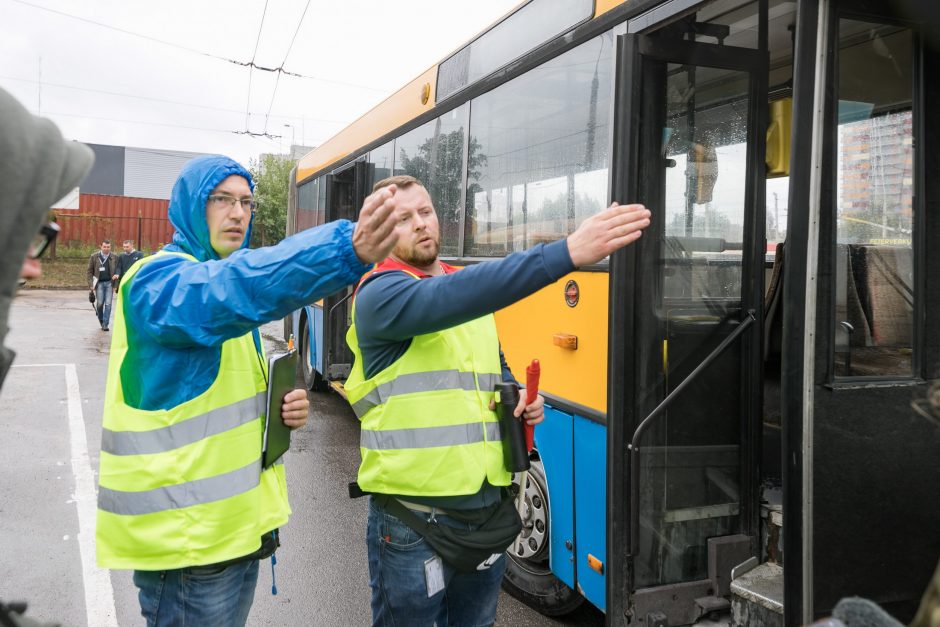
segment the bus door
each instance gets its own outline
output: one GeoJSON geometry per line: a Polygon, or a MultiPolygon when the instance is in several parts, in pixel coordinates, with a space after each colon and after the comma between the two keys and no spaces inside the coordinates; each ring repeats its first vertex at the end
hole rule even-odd
{"type": "MultiPolygon", "coordinates": [[[[615,152],[619,168],[614,173],[612,194],[616,200],[644,202],[652,212],[651,225],[636,244],[611,259],[611,305],[608,458],[608,543],[610,554],[607,607],[610,624],[683,625],[727,609],[731,569],[758,552],[758,470],[756,458],[760,435],[761,333],[764,251],[764,164],[767,55],[758,47],[740,47],[728,43],[729,27],[704,21],[694,12],[658,28],[645,27],[620,37],[615,152]]],[[[759,22],[755,2],[752,28],[759,22]]]]}
{"type": "MultiPolygon", "coordinates": [[[[324,299],[324,337],[325,347],[323,368],[327,380],[343,380],[347,378],[351,369],[353,357],[344,337],[351,322],[351,306],[350,297],[355,286],[351,286],[324,299]]],[[[329,174],[327,178],[326,222],[343,219],[354,221],[358,220],[358,212],[370,190],[373,166],[365,161],[359,160],[329,174]]]]}
{"type": "Polygon", "coordinates": [[[804,624],[829,613],[842,598],[856,595],[875,602],[904,624],[910,623],[940,558],[940,435],[936,380],[940,377],[938,281],[940,232],[935,209],[940,193],[933,147],[940,115],[933,103],[940,89],[935,78],[940,61],[929,39],[940,27],[936,11],[908,12],[887,0],[831,0],[820,3],[818,30],[828,38],[822,63],[807,67],[811,80],[830,86],[823,94],[823,115],[809,113],[797,123],[800,145],[808,148],[815,137],[821,138],[813,150],[800,150],[802,162],[794,162],[790,206],[808,208],[792,215],[787,244],[807,241],[792,258],[796,263],[784,303],[806,301],[806,307],[785,315],[785,380],[786,474],[784,478],[784,575],[787,625],[804,624]],[[818,243],[812,236],[818,223],[818,243]]]}

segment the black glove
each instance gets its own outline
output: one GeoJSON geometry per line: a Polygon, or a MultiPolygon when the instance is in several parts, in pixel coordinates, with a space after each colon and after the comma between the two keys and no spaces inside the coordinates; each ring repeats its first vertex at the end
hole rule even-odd
{"type": "Polygon", "coordinates": [[[91,290],[90,290],[88,295],[89,301],[90,303],[94,304],[96,299],[95,295],[95,292],[91,290]]]}

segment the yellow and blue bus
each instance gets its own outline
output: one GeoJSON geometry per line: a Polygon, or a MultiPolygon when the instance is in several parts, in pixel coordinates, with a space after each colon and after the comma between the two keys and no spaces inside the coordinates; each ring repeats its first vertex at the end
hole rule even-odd
{"type": "MultiPolygon", "coordinates": [[[[568,235],[581,221],[613,201],[645,203],[653,212],[653,223],[638,243],[496,314],[502,346],[516,374],[533,358],[541,359],[547,420],[536,429],[533,468],[525,487],[525,528],[510,552],[504,588],[547,615],[565,614],[587,600],[605,612],[610,625],[679,625],[730,612],[736,623],[802,624],[831,611],[840,598],[854,594],[873,600],[904,621],[910,618],[940,556],[940,425],[936,417],[940,393],[927,394],[940,372],[940,272],[940,215],[940,179],[932,144],[940,127],[940,108],[928,105],[940,90],[939,19],[928,0],[529,0],[300,160],[293,176],[289,233],[338,218],[353,219],[375,180],[406,173],[424,181],[440,217],[443,258],[456,266],[478,263],[568,235]]],[[[310,389],[341,388],[352,358],[343,338],[350,318],[346,291],[293,314],[284,325],[300,339],[304,377],[310,389]]]]}

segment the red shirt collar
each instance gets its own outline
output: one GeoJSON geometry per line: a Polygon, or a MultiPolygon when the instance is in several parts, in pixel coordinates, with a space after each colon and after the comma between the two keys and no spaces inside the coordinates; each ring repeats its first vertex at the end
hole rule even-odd
{"type": "MultiPolygon", "coordinates": [[[[365,274],[360,280],[356,286],[354,296],[365,281],[376,274],[389,271],[404,271],[421,279],[432,278],[432,276],[406,263],[393,259],[389,257],[365,274]]],[[[455,272],[460,269],[440,261],[438,261],[445,275],[455,272]]]]}
{"type": "MultiPolygon", "coordinates": [[[[421,278],[429,278],[432,276],[406,263],[388,257],[374,269],[372,273],[382,272],[392,270],[402,270],[415,275],[421,278]]],[[[443,262],[439,261],[441,267],[444,274],[451,274],[459,269],[443,262]]]]}

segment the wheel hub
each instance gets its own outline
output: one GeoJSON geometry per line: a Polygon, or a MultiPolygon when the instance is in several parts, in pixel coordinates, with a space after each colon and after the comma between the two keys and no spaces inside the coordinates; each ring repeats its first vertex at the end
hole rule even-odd
{"type": "MultiPolygon", "coordinates": [[[[520,512],[523,528],[514,543],[510,546],[509,551],[514,557],[528,560],[537,559],[547,552],[548,522],[547,504],[544,489],[531,473],[528,473],[524,493],[524,502],[520,512]]],[[[518,485],[521,473],[516,473],[513,478],[514,484],[518,485]]]]}

